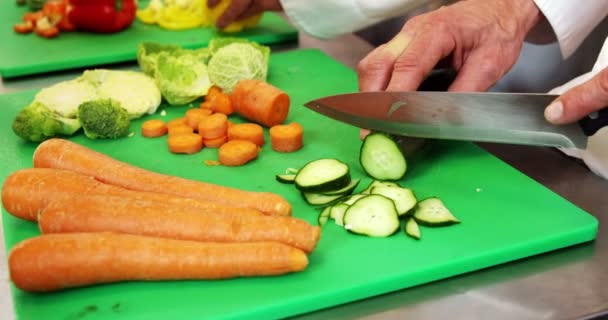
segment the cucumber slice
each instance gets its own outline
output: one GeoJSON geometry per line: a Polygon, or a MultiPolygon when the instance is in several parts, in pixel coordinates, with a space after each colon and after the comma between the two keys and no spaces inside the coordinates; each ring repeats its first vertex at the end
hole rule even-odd
{"type": "Polygon", "coordinates": [[[384,133],[376,132],[366,136],[362,144],[360,151],[360,163],[365,172],[370,176],[378,180],[399,180],[405,175],[407,168],[407,162],[402,152],[392,138],[384,133]]]}
{"type": "Polygon", "coordinates": [[[353,233],[365,235],[373,237],[386,237],[392,235],[399,229],[400,225],[398,214],[393,201],[381,195],[367,195],[354,202],[346,211],[344,215],[344,228],[353,233]]]}
{"type": "Polygon", "coordinates": [[[298,173],[299,170],[295,168],[287,168],[285,171],[286,174],[294,174],[294,175],[298,173]]]}
{"type": "Polygon", "coordinates": [[[358,185],[360,181],[360,179],[354,179],[346,186],[340,189],[332,191],[323,192],[323,194],[328,195],[335,195],[340,194],[347,195],[351,194],[358,185]]]}
{"type": "Polygon", "coordinates": [[[337,203],[331,207],[330,217],[334,220],[337,225],[342,226],[344,225],[343,221],[344,215],[346,211],[349,207],[350,206],[344,203],[337,203]]]}
{"type": "Polygon", "coordinates": [[[324,158],[324,159],[313,160],[300,169],[296,175],[294,182],[297,189],[304,192],[313,192],[320,193],[340,189],[348,185],[351,181],[349,168],[347,164],[335,159],[324,158]]]}
{"type": "Polygon", "coordinates": [[[371,189],[377,186],[397,187],[401,187],[397,183],[389,181],[373,180],[364,190],[359,193],[364,194],[370,194],[371,189]]]}
{"type": "Polygon", "coordinates": [[[309,204],[315,206],[322,206],[329,205],[345,197],[346,196],[341,194],[335,195],[326,195],[318,193],[316,193],[302,192],[302,195],[305,201],[309,204]]]}
{"type": "Polygon", "coordinates": [[[404,230],[406,234],[407,235],[417,240],[419,240],[421,237],[420,229],[415,219],[410,217],[406,221],[404,230]]]}
{"type": "Polygon", "coordinates": [[[275,176],[276,180],[282,183],[291,184],[293,184],[295,179],[296,174],[281,174],[275,176]]]}
{"type": "Polygon", "coordinates": [[[350,206],[358,200],[368,195],[360,194],[355,194],[353,195],[352,195],[347,199],[344,201],[342,202],[350,206]]]}
{"type": "Polygon", "coordinates": [[[412,190],[407,188],[400,187],[382,186],[376,186],[371,189],[371,194],[379,194],[389,198],[394,201],[399,216],[403,216],[407,214],[411,209],[415,207],[417,200],[412,190]]]}
{"type": "Polygon", "coordinates": [[[318,217],[318,225],[321,226],[325,225],[328,220],[330,217],[330,213],[332,208],[331,206],[327,206],[321,211],[318,217]]]}
{"type": "Polygon", "coordinates": [[[455,224],[460,222],[448,209],[440,199],[436,197],[431,197],[420,201],[416,207],[413,217],[419,224],[430,226],[442,226],[455,224]]]}

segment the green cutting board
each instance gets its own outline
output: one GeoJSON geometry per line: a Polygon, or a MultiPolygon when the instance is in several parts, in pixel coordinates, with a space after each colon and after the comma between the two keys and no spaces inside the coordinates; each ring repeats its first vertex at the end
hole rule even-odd
{"type": "Polygon", "coordinates": [[[132,61],[136,59],[137,46],[140,42],[149,41],[177,44],[187,48],[205,47],[213,37],[222,36],[234,36],[247,38],[263,44],[274,44],[297,41],[297,30],[281,17],[273,13],[265,13],[257,27],[238,33],[221,34],[212,28],[202,28],[179,31],[164,30],[155,25],[147,25],[136,19],[131,27],[119,33],[107,34],[99,34],[80,32],[66,32],[53,39],[42,38],[32,33],[24,35],[15,33],[12,28],[13,24],[20,21],[26,9],[16,6],[14,0],[2,0],[0,4],[0,20],[3,24],[0,28],[0,76],[6,79],[22,76],[82,67],[89,67],[121,62],[132,61]]]}
{"type": "MultiPolygon", "coordinates": [[[[422,228],[422,239],[417,241],[404,235],[402,231],[388,238],[371,238],[350,234],[331,222],[324,226],[318,247],[310,256],[310,264],[304,272],[284,276],[205,281],[139,282],[101,285],[46,294],[32,294],[12,288],[18,319],[270,319],[299,314],[429,282],[595,239],[597,224],[595,218],[470,142],[434,142],[413,160],[401,184],[413,188],[419,197],[440,196],[462,224],[441,228],[422,228]]],[[[164,138],[148,139],[140,137],[138,130],[143,119],[162,118],[159,113],[132,123],[135,136],[118,140],[93,141],[79,135],[70,139],[120,160],[155,171],[255,191],[273,191],[283,196],[293,205],[293,215],[316,224],[318,211],[306,205],[292,185],[278,183],[274,176],[289,167],[299,167],[311,160],[323,157],[337,158],[351,165],[353,178],[363,178],[357,192],[371,182],[358,164],[359,146],[358,129],[317,114],[302,106],[307,101],[321,96],[357,90],[355,73],[317,50],[300,50],[271,55],[268,81],[288,92],[293,101],[287,122],[299,121],[305,129],[305,146],[298,152],[287,154],[275,153],[266,142],[258,159],[241,167],[205,166],[202,161],[217,159],[217,149],[206,149],[195,155],[173,155],[168,152],[164,138]]],[[[3,181],[10,172],[30,166],[35,144],[21,142],[10,130],[11,120],[20,108],[29,102],[34,92],[0,96],[3,115],[0,121],[1,168],[0,177],[3,181]]],[[[17,219],[3,211],[4,231],[8,250],[20,240],[39,234],[35,224],[17,219]]],[[[169,119],[182,115],[187,107],[163,107],[169,119]]]]}

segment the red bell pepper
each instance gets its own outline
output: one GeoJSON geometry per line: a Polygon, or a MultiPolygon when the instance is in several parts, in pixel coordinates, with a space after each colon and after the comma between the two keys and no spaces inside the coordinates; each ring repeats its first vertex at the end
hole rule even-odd
{"type": "Polygon", "coordinates": [[[136,15],[137,5],[136,0],[70,0],[70,8],[68,14],[68,20],[75,26],[77,30],[102,33],[111,33],[120,31],[130,26],[134,20],[136,15]]]}

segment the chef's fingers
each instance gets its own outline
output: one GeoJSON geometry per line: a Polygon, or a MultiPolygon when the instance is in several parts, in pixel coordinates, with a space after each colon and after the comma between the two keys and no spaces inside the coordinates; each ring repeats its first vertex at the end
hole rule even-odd
{"type": "Polygon", "coordinates": [[[608,67],[600,72],[588,81],[565,92],[545,109],[545,118],[550,122],[556,124],[564,124],[577,121],[592,113],[608,106],[608,67]]]}
{"type": "Polygon", "coordinates": [[[364,140],[367,135],[371,133],[372,132],[368,129],[360,129],[360,139],[363,140],[364,140]]]}
{"type": "Polygon", "coordinates": [[[442,20],[433,21],[429,19],[423,23],[419,23],[416,27],[415,33],[408,45],[396,60],[393,66],[390,80],[386,88],[387,91],[410,91],[418,88],[425,78],[442,59],[450,55],[455,48],[456,43],[448,29],[448,25],[440,21],[442,20]]]}
{"type": "Polygon", "coordinates": [[[216,22],[216,26],[221,29],[224,28],[234,21],[244,12],[251,6],[252,0],[233,0],[219,18],[216,22]]]}
{"type": "Polygon", "coordinates": [[[208,8],[212,8],[219,4],[221,0],[207,0],[207,6],[208,8]]]}
{"type": "Polygon", "coordinates": [[[394,63],[397,58],[409,43],[410,39],[408,35],[399,33],[391,40],[385,44],[379,46],[372,51],[358,63],[357,70],[358,77],[359,91],[383,91],[389,83],[394,63]]]}
{"type": "Polygon", "coordinates": [[[485,91],[496,83],[504,75],[505,71],[502,67],[502,63],[496,60],[501,56],[495,49],[484,47],[471,52],[462,66],[458,71],[455,79],[449,87],[448,91],[473,92],[485,91]]]}

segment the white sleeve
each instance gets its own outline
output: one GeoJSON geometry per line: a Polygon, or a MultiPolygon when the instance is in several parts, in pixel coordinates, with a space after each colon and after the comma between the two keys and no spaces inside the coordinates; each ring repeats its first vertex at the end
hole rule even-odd
{"type": "Polygon", "coordinates": [[[359,30],[384,20],[394,17],[404,15],[408,12],[429,1],[430,0],[377,0],[373,1],[365,0],[280,0],[284,11],[291,21],[300,30],[318,38],[329,38],[343,34],[359,30]]]}
{"type": "Polygon", "coordinates": [[[564,58],[568,58],[580,45],[591,32],[608,14],[608,0],[534,0],[537,6],[544,15],[550,24],[556,36],[560,46],[561,53],[564,58]]]}

